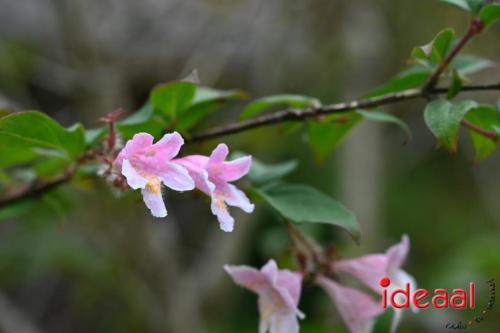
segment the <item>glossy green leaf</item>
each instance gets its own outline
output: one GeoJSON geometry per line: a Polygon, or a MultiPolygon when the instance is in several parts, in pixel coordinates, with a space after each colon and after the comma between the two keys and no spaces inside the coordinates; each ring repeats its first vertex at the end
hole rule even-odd
{"type": "Polygon", "coordinates": [[[258,190],[258,193],[275,209],[286,219],[298,223],[302,222],[307,223],[323,223],[335,225],[343,228],[348,231],[356,242],[359,242],[360,236],[360,229],[355,215],[338,201],[311,187],[304,185],[279,183],[258,190]]]}
{"type": "Polygon", "coordinates": [[[19,163],[26,163],[36,158],[40,153],[49,150],[55,150],[68,161],[76,160],[84,150],[85,146],[84,130],[82,126],[78,124],[68,129],[64,128],[53,119],[42,113],[34,111],[16,113],[0,118],[0,150],[2,154],[0,161],[0,167],[7,167],[19,163]]]}
{"type": "Polygon", "coordinates": [[[172,119],[176,118],[177,114],[185,110],[189,106],[195,95],[196,89],[196,85],[190,82],[178,81],[158,85],[151,91],[150,100],[152,105],[159,113],[172,119]]]}
{"type": "Polygon", "coordinates": [[[146,132],[157,138],[161,136],[167,127],[167,123],[163,117],[155,115],[155,110],[151,102],[147,101],[140,109],[121,121],[117,122],[117,127],[120,134],[123,139],[129,139],[139,132],[146,132]]]}
{"type": "Polygon", "coordinates": [[[467,0],[469,7],[473,13],[479,13],[488,0],[467,0]]]}
{"type": "Polygon", "coordinates": [[[255,116],[265,111],[274,107],[279,107],[304,108],[322,105],[318,99],[312,97],[297,95],[291,95],[285,94],[283,95],[275,95],[261,98],[254,101],[247,105],[244,109],[241,114],[241,119],[247,119],[255,116]]]}
{"type": "Polygon", "coordinates": [[[356,112],[364,117],[365,119],[373,121],[380,122],[395,124],[403,130],[406,136],[405,143],[409,142],[411,138],[411,131],[407,124],[399,118],[391,114],[386,113],[378,110],[366,111],[358,110],[356,112]]]}
{"type": "Polygon", "coordinates": [[[207,87],[203,87],[199,86],[201,87],[197,87],[194,97],[192,101],[191,105],[195,105],[200,103],[211,102],[223,102],[229,100],[238,100],[248,98],[248,95],[244,91],[240,90],[220,90],[207,87]]]}
{"type": "Polygon", "coordinates": [[[223,103],[232,100],[239,100],[247,98],[247,96],[242,90],[219,90],[206,87],[198,87],[194,97],[188,108],[185,110],[178,116],[175,128],[180,131],[186,131],[193,127],[208,115],[220,108],[223,103]]]}
{"type": "Polygon", "coordinates": [[[374,97],[405,90],[418,87],[424,84],[428,80],[430,72],[423,70],[421,66],[414,66],[409,69],[399,74],[387,83],[377,88],[365,97],[374,97]]]}
{"type": "MultiPolygon", "coordinates": [[[[160,117],[154,115],[154,108],[148,100],[140,109],[124,119],[117,122],[116,125],[118,132],[121,138],[127,140],[131,138],[138,132],[147,132],[157,138],[163,133],[167,125],[167,123],[160,117]]],[[[87,130],[85,134],[85,140],[87,147],[92,147],[103,140],[104,140],[108,133],[108,126],[103,126],[101,127],[87,130]]]]}
{"type": "Polygon", "coordinates": [[[457,70],[460,75],[465,75],[472,74],[478,72],[487,68],[494,67],[495,63],[491,60],[471,55],[460,54],[451,62],[451,68],[457,70]]]}
{"type": "Polygon", "coordinates": [[[484,1],[482,0],[442,0],[440,1],[445,2],[455,6],[469,12],[477,12],[481,7],[484,1]]]}
{"type": "Polygon", "coordinates": [[[290,173],[296,169],[298,165],[297,161],[293,160],[283,162],[275,164],[265,164],[254,158],[253,158],[252,162],[252,166],[247,176],[253,183],[260,184],[265,184],[282,178],[290,173]]]}
{"type": "Polygon", "coordinates": [[[1,221],[17,217],[21,215],[25,214],[33,209],[33,207],[37,204],[36,200],[30,199],[26,199],[28,200],[23,200],[12,204],[3,208],[0,208],[0,221],[1,221]]]}
{"type": "MultiPolygon", "coordinates": [[[[497,115],[497,111],[494,106],[486,105],[482,105],[471,110],[466,114],[465,118],[474,124],[485,129],[494,131],[496,127],[500,127],[500,120],[497,115]]],[[[490,139],[483,136],[476,132],[469,129],[468,131],[474,148],[475,156],[475,160],[478,161],[485,159],[495,151],[498,145],[490,139]]]]}
{"type": "Polygon", "coordinates": [[[468,111],[477,106],[477,103],[473,101],[463,101],[453,104],[445,100],[435,100],[427,105],[424,111],[424,119],[428,127],[434,135],[439,141],[441,145],[454,154],[457,150],[458,134],[461,122],[468,111]]]}
{"type": "Polygon", "coordinates": [[[447,99],[452,99],[459,94],[462,88],[463,84],[463,80],[459,73],[455,70],[453,70],[452,78],[450,83],[449,86],[447,94],[447,99]]]}
{"type": "MultiPolygon", "coordinates": [[[[279,180],[292,172],[297,168],[298,164],[296,160],[290,160],[274,164],[270,164],[264,163],[252,156],[252,164],[249,172],[247,176],[253,183],[258,184],[265,184],[274,181],[279,180]]],[[[249,155],[239,151],[233,152],[230,157],[230,160],[232,160],[243,157],[249,155]]]]}
{"type": "Polygon", "coordinates": [[[101,140],[102,140],[107,132],[107,129],[104,127],[99,127],[101,128],[97,128],[87,129],[85,132],[85,143],[87,147],[93,147],[101,140]]]}
{"type": "Polygon", "coordinates": [[[451,29],[445,29],[437,34],[435,38],[428,44],[420,47],[414,48],[412,52],[412,58],[419,60],[429,60],[436,64],[441,62],[445,58],[447,54],[454,36],[454,31],[451,29]]]}
{"type": "Polygon", "coordinates": [[[358,124],[362,119],[362,115],[355,113],[350,114],[329,116],[322,122],[318,122],[310,121],[308,124],[308,138],[309,142],[317,154],[319,158],[323,158],[330,154],[346,136],[354,126],[358,124]]]}
{"type": "Polygon", "coordinates": [[[500,19],[500,4],[491,4],[486,6],[480,11],[479,16],[480,21],[486,26],[490,25],[500,19]]]}

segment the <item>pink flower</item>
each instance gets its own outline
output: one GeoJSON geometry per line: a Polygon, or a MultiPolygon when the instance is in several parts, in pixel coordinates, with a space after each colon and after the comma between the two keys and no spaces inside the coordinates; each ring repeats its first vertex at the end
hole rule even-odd
{"type": "MultiPolygon", "coordinates": [[[[406,282],[410,284],[411,294],[417,287],[415,279],[401,268],[409,252],[409,239],[407,235],[403,235],[400,243],[393,245],[387,250],[385,254],[372,254],[352,259],[336,261],[333,265],[334,271],[340,274],[345,273],[354,277],[381,295],[382,289],[379,282],[382,277],[388,277],[391,281],[391,285],[387,290],[389,295],[395,288],[404,288],[406,282]]],[[[395,314],[391,326],[391,332],[395,332],[402,316],[402,309],[395,309],[395,314]]]]}
{"type": "Polygon", "coordinates": [[[251,156],[247,156],[230,161],[225,161],[228,154],[228,147],[224,144],[219,144],[213,151],[210,157],[199,155],[191,155],[175,160],[175,162],[187,168],[190,175],[194,180],[195,184],[198,189],[211,197],[211,209],[213,214],[217,216],[221,229],[227,232],[231,232],[234,227],[234,219],[229,213],[226,205],[235,206],[240,208],[245,212],[250,213],[254,210],[254,206],[243,192],[228,182],[237,180],[247,174],[251,166],[251,156]]]}
{"type": "Polygon", "coordinates": [[[161,184],[178,191],[185,191],[194,189],[194,182],[185,168],[171,161],[178,153],[184,142],[183,138],[176,132],[165,134],[162,139],[153,144],[154,137],[147,133],[139,133],[126,143],[125,147],[121,150],[116,159],[114,164],[126,178],[128,185],[134,189],[140,189],[145,203],[150,210],[152,215],[156,217],[166,217],[167,211],[163,199],[161,189],[161,184]]]}
{"type": "Polygon", "coordinates": [[[344,286],[332,280],[322,276],[320,276],[317,281],[320,286],[324,288],[336,306],[339,313],[349,329],[350,333],[371,333],[374,323],[374,318],[383,312],[384,309],[380,303],[376,301],[369,295],[356,289],[344,286]]]}
{"type": "Polygon", "coordinates": [[[279,270],[275,261],[271,259],[260,271],[254,268],[246,266],[232,266],[226,265],[224,268],[237,284],[250,290],[258,294],[259,297],[258,301],[260,317],[259,333],[298,333],[299,329],[298,318],[303,319],[304,315],[298,308],[298,304],[301,292],[302,274],[286,270],[279,270]]]}

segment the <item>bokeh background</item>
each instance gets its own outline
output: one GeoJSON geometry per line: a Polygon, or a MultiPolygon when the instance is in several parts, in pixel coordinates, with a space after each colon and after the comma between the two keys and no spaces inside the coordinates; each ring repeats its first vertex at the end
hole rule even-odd
{"type": "MultiPolygon", "coordinates": [[[[89,127],[99,126],[97,119],[118,107],[133,112],[145,101],[153,85],[183,77],[196,67],[204,85],[222,89],[242,88],[255,97],[286,92],[316,96],[326,103],[359,97],[403,69],[412,47],[426,43],[441,29],[450,26],[462,33],[468,21],[465,14],[436,0],[299,0],[98,0],[0,0],[0,106],[21,110],[34,109],[46,112],[67,126],[79,120],[89,127]]],[[[237,214],[237,229],[231,234],[221,233],[204,197],[167,193],[168,218],[160,222],[149,217],[136,192],[118,196],[102,182],[90,181],[67,185],[38,200],[44,203],[23,217],[0,223],[0,331],[5,333],[72,332],[144,332],[203,333],[256,332],[258,320],[255,295],[235,286],[222,270],[223,263],[262,265],[272,256],[285,266],[293,267],[286,232],[272,212],[261,204],[253,215],[237,214]]],[[[358,247],[338,229],[327,227],[309,228],[309,232],[324,241],[335,240],[339,256],[346,257],[383,251],[407,232],[411,240],[411,252],[405,268],[417,278],[418,284],[428,289],[465,287],[471,280],[478,282],[477,305],[485,305],[488,297],[486,280],[500,277],[500,159],[498,154],[479,164],[474,164],[469,143],[463,137],[460,153],[453,157],[440,150],[422,120],[423,101],[414,101],[391,106],[413,129],[413,141],[402,147],[403,133],[389,125],[366,123],[358,126],[329,159],[319,162],[300,132],[284,137],[271,126],[224,139],[234,149],[244,151],[267,163],[296,159],[301,163],[289,180],[309,183],[337,197],[356,213],[363,229],[363,243],[358,247]]],[[[333,305],[321,290],[306,289],[300,307],[307,315],[301,333],[346,332],[333,305]]],[[[417,315],[407,313],[399,332],[444,332],[447,321],[469,320],[471,312],[425,310],[417,315]]],[[[500,25],[471,42],[466,51],[500,61],[500,25]]],[[[472,332],[497,332],[500,326],[497,308],[482,323],[468,330],[472,332]]],[[[238,119],[238,103],[206,122],[205,127],[238,119]]],[[[499,82],[500,71],[495,67],[472,77],[475,82],[499,82]]],[[[480,100],[493,103],[500,97],[498,92],[474,94],[480,100]]],[[[208,152],[216,145],[216,140],[186,149],[208,152]]],[[[387,332],[390,313],[377,322],[377,332],[387,332]]]]}

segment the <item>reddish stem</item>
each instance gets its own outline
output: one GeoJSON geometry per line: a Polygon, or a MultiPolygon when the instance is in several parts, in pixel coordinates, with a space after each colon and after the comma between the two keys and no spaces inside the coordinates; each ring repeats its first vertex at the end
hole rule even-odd
{"type": "Polygon", "coordinates": [[[429,79],[423,89],[424,93],[430,93],[435,87],[441,75],[448,67],[453,60],[465,46],[474,36],[482,31],[484,27],[483,23],[478,19],[476,18],[472,20],[466,33],[459,41],[452,50],[434,72],[429,79]]]}

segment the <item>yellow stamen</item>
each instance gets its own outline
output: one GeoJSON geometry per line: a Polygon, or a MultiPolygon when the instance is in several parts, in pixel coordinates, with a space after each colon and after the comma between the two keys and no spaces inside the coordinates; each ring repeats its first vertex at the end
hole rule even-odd
{"type": "Polygon", "coordinates": [[[219,197],[216,197],[215,199],[215,203],[218,208],[222,211],[226,211],[226,206],[223,199],[219,197]]]}
{"type": "Polygon", "coordinates": [[[161,192],[161,182],[159,178],[155,177],[148,177],[148,181],[146,185],[146,190],[148,190],[148,191],[156,194],[160,194],[161,192]]]}

